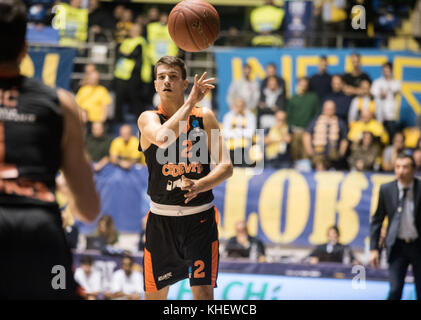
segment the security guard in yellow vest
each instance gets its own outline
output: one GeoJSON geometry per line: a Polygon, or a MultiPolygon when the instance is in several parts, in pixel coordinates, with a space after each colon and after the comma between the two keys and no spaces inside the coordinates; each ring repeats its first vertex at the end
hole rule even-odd
{"type": "Polygon", "coordinates": [[[257,34],[252,40],[252,46],[281,46],[283,42],[282,37],[278,34],[274,33],[280,29],[285,14],[284,9],[275,6],[273,0],[265,0],[265,5],[253,9],[250,16],[250,20],[252,28],[257,34]]]}
{"type": "Polygon", "coordinates": [[[149,54],[148,42],[141,36],[142,28],[139,24],[134,24],[130,30],[129,38],[125,39],[121,44],[118,51],[118,57],[114,71],[115,83],[115,91],[116,95],[114,121],[119,122],[123,122],[123,104],[127,102],[129,105],[129,112],[137,116],[143,111],[149,102],[142,98],[147,90],[149,90],[149,85],[152,81],[152,66],[149,54]]]}
{"type": "Polygon", "coordinates": [[[149,44],[150,56],[152,64],[155,64],[161,57],[166,56],[176,56],[178,52],[178,48],[172,40],[168,30],[168,13],[161,13],[160,20],[156,22],[152,22],[147,25],[147,37],[149,44]]]}
{"type": "Polygon", "coordinates": [[[88,20],[88,9],[84,8],[81,8],[81,0],[71,0],[69,4],[62,2],[59,3],[58,8],[56,12],[56,19],[54,23],[56,24],[59,30],[60,39],[59,42],[61,46],[69,46],[76,47],[87,40],[88,20]]]}

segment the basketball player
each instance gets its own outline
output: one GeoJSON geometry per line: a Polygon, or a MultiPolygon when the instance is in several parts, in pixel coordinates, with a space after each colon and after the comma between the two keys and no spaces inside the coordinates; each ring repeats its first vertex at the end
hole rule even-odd
{"type": "Polygon", "coordinates": [[[19,65],[28,50],[25,41],[27,13],[22,0],[0,0],[0,208],[0,299],[74,299],[80,297],[73,277],[71,252],[67,244],[62,226],[60,211],[55,199],[55,178],[60,167],[73,194],[72,205],[76,210],[77,218],[86,222],[93,222],[99,213],[99,200],[96,192],[91,169],[83,144],[81,123],[74,98],[66,91],[52,89],[38,81],[20,75],[19,65]]]}
{"type": "Polygon", "coordinates": [[[213,299],[213,289],[216,285],[219,258],[218,249],[217,211],[212,202],[213,198],[212,189],[232,175],[232,163],[222,141],[217,120],[211,110],[196,106],[213,87],[214,78],[206,79],[206,72],[199,78],[196,74],[192,90],[185,102],[184,93],[188,85],[184,61],[179,58],[167,56],[161,58],[155,65],[155,87],[161,102],[157,110],[143,112],[138,119],[138,125],[140,132],[140,147],[144,153],[149,172],[148,193],[151,198],[151,206],[148,216],[146,231],[146,240],[144,252],[144,283],[146,299],[166,299],[170,284],[189,277],[194,299],[213,299]],[[210,171],[210,159],[216,166],[210,171]]]}

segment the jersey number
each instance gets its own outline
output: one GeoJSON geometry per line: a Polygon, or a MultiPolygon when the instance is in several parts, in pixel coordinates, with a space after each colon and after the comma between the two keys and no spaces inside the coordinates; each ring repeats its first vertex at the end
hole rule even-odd
{"type": "Polygon", "coordinates": [[[205,272],[203,270],[205,266],[205,264],[203,260],[196,260],[194,264],[195,267],[197,267],[193,274],[193,277],[197,279],[198,278],[204,278],[205,276],[205,272]]]}
{"type": "Polygon", "coordinates": [[[182,150],[181,155],[181,157],[184,158],[190,158],[192,157],[192,153],[188,151],[192,150],[191,149],[193,144],[192,141],[188,140],[184,140],[182,143],[182,146],[188,145],[182,150]]]}

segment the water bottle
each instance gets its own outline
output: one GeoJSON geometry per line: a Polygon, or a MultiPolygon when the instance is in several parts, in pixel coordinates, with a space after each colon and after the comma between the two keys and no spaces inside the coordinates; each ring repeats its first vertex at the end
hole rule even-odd
{"type": "Polygon", "coordinates": [[[256,261],[254,262],[258,261],[258,254],[257,245],[254,241],[251,245],[249,258],[250,258],[251,261],[256,261]]]}
{"type": "Polygon", "coordinates": [[[351,261],[350,250],[348,246],[347,246],[344,248],[343,259],[342,263],[346,265],[347,265],[351,264],[351,261]]]}

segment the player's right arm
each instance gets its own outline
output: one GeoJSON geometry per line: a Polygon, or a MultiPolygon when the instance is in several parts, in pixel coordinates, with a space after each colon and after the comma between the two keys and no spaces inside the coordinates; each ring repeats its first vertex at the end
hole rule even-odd
{"type": "Polygon", "coordinates": [[[88,158],[83,139],[82,127],[78,111],[78,107],[75,100],[72,95],[64,90],[60,89],[57,92],[62,111],[63,111],[64,129],[62,144],[62,170],[68,186],[72,195],[72,200],[77,218],[86,222],[93,222],[99,214],[100,208],[100,204],[99,197],[96,191],[90,162],[88,158]]]}
{"type": "Polygon", "coordinates": [[[180,128],[181,122],[187,122],[189,116],[193,107],[203,99],[209,91],[215,87],[211,84],[215,79],[213,78],[205,79],[207,73],[205,71],[199,79],[196,74],[194,78],[194,84],[188,98],[182,106],[163,124],[161,124],[158,115],[151,111],[142,112],[138,120],[138,126],[144,140],[145,139],[150,143],[162,148],[166,148],[174,142],[178,137],[180,133],[180,128]]]}

